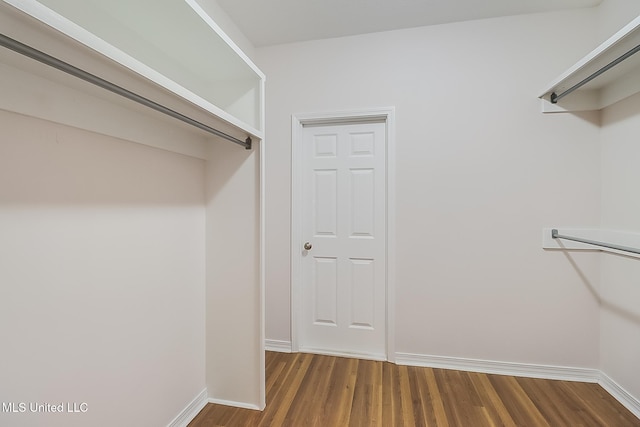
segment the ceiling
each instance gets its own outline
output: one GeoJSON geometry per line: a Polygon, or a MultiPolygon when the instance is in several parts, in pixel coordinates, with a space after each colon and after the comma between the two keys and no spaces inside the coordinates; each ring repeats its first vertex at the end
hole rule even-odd
{"type": "Polygon", "coordinates": [[[603,0],[217,0],[217,2],[256,47],[295,42],[337,37],[375,32],[503,16],[545,12],[557,10],[596,6],[603,0]]]}

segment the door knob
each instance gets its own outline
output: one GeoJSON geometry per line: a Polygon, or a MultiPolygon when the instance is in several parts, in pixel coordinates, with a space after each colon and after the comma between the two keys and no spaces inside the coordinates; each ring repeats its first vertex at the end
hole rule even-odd
{"type": "Polygon", "coordinates": [[[304,249],[307,250],[311,250],[312,248],[312,244],[310,242],[306,242],[303,246],[304,249]]]}

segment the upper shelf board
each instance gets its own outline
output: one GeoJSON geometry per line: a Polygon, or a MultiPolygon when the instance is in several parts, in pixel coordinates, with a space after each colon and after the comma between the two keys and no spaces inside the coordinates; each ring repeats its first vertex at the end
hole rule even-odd
{"type": "Polygon", "coordinates": [[[640,15],[623,28],[571,67],[552,82],[541,96],[543,112],[589,111],[602,109],[634,94],[640,92],[640,53],[636,53],[620,63],[564,97],[554,104],[550,101],[552,93],[560,94],[582,81],[628,52],[640,45],[640,15]]]}

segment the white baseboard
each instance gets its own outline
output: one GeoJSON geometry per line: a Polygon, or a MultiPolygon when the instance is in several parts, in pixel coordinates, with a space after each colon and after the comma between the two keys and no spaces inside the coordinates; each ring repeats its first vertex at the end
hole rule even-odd
{"type": "Polygon", "coordinates": [[[640,419],[640,401],[628,392],[604,373],[601,372],[601,376],[598,382],[603,388],[617,400],[637,417],[640,419]]]}
{"type": "Polygon", "coordinates": [[[594,369],[527,364],[462,358],[424,355],[405,353],[396,353],[396,364],[458,370],[483,373],[558,380],[598,383],[601,377],[600,371],[594,369]]]}
{"type": "Polygon", "coordinates": [[[198,414],[204,407],[207,403],[207,389],[205,388],[189,404],[172,422],[168,424],[168,427],[186,427],[198,414]]]}
{"type": "Polygon", "coordinates": [[[265,350],[270,351],[286,353],[292,353],[292,346],[290,341],[275,340],[265,339],[265,350]]]}
{"type": "Polygon", "coordinates": [[[221,399],[209,398],[207,403],[210,403],[222,405],[235,407],[239,408],[255,410],[262,410],[258,405],[250,404],[244,402],[240,402],[221,399]]]}

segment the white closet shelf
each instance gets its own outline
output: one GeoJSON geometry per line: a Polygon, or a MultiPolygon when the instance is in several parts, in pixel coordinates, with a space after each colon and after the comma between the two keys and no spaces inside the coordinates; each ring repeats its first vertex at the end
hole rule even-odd
{"type": "Polygon", "coordinates": [[[623,28],[555,79],[541,95],[543,112],[560,112],[600,110],[634,94],[640,92],[640,53],[633,54],[616,65],[598,75],[580,87],[561,97],[556,103],[552,102],[553,94],[560,95],[606,67],[625,55],[633,52],[640,44],[640,15],[623,28]]]}
{"type": "MultiPolygon", "coordinates": [[[[2,34],[174,111],[235,138],[261,140],[264,135],[264,75],[217,25],[196,0],[137,0],[133,2],[129,0],[84,0],[80,2],[61,0],[0,0],[0,26],[2,34]]],[[[43,66],[16,59],[1,46],[1,59],[18,63],[42,75],[43,66]]],[[[83,88],[89,84],[80,82],[75,84],[83,88]]],[[[94,89],[85,88],[93,93],[94,89]]]]}

